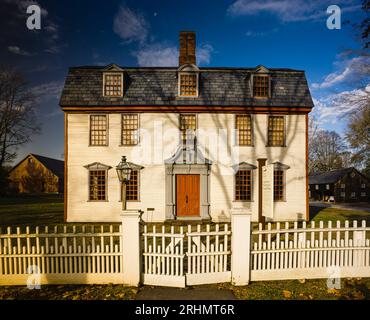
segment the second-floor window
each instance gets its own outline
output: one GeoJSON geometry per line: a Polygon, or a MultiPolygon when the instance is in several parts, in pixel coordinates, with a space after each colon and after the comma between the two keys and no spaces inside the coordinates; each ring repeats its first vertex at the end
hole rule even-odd
{"type": "Polygon", "coordinates": [[[122,145],[137,145],[139,141],[139,115],[137,114],[122,114],[122,142],[121,140],[122,145]]]}
{"type": "Polygon", "coordinates": [[[252,119],[250,115],[236,115],[236,119],[235,123],[236,127],[236,131],[237,145],[244,146],[251,146],[252,144],[252,119]]]}
{"type": "Polygon", "coordinates": [[[198,79],[197,74],[180,74],[179,89],[179,95],[187,97],[185,96],[193,97],[197,96],[198,92],[198,88],[197,79],[198,79]]]}
{"type": "Polygon", "coordinates": [[[284,201],[284,170],[274,170],[274,201],[284,201]]]}
{"type": "Polygon", "coordinates": [[[123,88],[123,74],[121,73],[107,73],[103,74],[104,79],[103,82],[103,86],[104,96],[109,97],[118,97],[122,96],[123,88]]]}
{"type": "Polygon", "coordinates": [[[180,126],[181,140],[183,144],[190,144],[194,141],[196,129],[196,115],[192,114],[181,114],[180,117],[180,126]]]}
{"type": "Polygon", "coordinates": [[[269,97],[269,78],[268,76],[254,75],[253,78],[253,96],[256,97],[261,97],[265,98],[269,97]]]}
{"type": "Polygon", "coordinates": [[[90,118],[90,145],[93,146],[106,146],[108,143],[108,116],[106,115],[91,115],[90,118]]]}
{"type": "Polygon", "coordinates": [[[269,116],[268,119],[268,146],[284,146],[285,142],[285,131],[284,116],[269,116]]]}

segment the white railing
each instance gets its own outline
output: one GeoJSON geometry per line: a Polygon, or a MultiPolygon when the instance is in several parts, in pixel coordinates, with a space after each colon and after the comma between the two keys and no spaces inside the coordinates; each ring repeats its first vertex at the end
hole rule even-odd
{"type": "Polygon", "coordinates": [[[183,287],[187,284],[192,285],[207,283],[224,282],[230,281],[231,277],[230,264],[230,243],[231,231],[229,231],[227,224],[210,224],[193,226],[188,224],[186,228],[187,232],[184,231],[184,226],[164,226],[159,227],[145,224],[143,234],[143,255],[144,261],[143,280],[144,284],[154,285],[175,286],[183,287]]]}
{"type": "Polygon", "coordinates": [[[293,225],[287,223],[283,226],[278,222],[273,230],[271,223],[267,224],[267,229],[263,230],[260,223],[258,230],[252,231],[251,268],[251,280],[275,280],[290,279],[342,277],[370,277],[370,241],[367,236],[370,231],[364,220],[359,227],[356,220],[351,227],[349,221],[345,221],[344,225],[337,221],[335,228],[330,220],[325,227],[321,220],[318,227],[313,222],[308,226],[304,221],[301,228],[296,221],[293,225]]]}
{"type": "Polygon", "coordinates": [[[115,226],[93,226],[89,225],[79,226],[64,225],[50,229],[46,225],[43,229],[36,227],[32,230],[27,226],[23,233],[19,227],[14,229],[8,227],[4,233],[0,233],[0,285],[25,285],[32,276],[40,284],[70,284],[77,283],[81,284],[98,283],[122,283],[121,225],[115,226]]]}

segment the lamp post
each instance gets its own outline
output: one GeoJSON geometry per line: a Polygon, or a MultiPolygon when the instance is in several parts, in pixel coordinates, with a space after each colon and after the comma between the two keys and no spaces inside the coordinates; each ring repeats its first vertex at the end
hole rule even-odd
{"type": "Polygon", "coordinates": [[[121,182],[122,186],[122,210],[126,210],[126,185],[130,178],[131,173],[132,169],[131,165],[126,160],[126,156],[122,156],[121,162],[116,166],[116,169],[119,180],[121,182]]]}

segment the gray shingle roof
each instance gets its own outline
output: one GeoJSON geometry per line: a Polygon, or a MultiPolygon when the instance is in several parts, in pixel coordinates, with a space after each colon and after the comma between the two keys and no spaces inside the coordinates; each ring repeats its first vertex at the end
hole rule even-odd
{"type": "Polygon", "coordinates": [[[350,172],[354,169],[353,167],[349,167],[349,168],[340,169],[336,170],[331,170],[333,171],[319,173],[309,176],[309,184],[329,184],[334,183],[336,182],[346,174],[350,172]]]}
{"type": "Polygon", "coordinates": [[[250,79],[256,68],[200,68],[199,97],[193,98],[183,98],[178,96],[177,68],[122,68],[124,73],[124,96],[117,98],[104,97],[102,93],[103,81],[102,72],[106,67],[72,67],[69,71],[61,97],[60,103],[61,107],[74,106],[124,106],[167,105],[172,106],[191,105],[244,106],[309,107],[313,107],[313,103],[303,71],[287,69],[269,69],[271,75],[272,99],[255,99],[251,96],[250,79]]]}

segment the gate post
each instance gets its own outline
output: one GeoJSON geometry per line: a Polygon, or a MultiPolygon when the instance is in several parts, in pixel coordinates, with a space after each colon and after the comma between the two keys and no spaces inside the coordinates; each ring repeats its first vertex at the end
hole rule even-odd
{"type": "Polygon", "coordinates": [[[140,229],[141,211],[137,210],[125,210],[121,213],[122,221],[122,255],[123,261],[122,265],[123,271],[123,283],[127,285],[134,286],[139,286],[141,278],[141,262],[140,233],[140,229]]]}
{"type": "Polygon", "coordinates": [[[250,278],[250,254],[251,232],[251,213],[248,209],[242,208],[232,208],[231,211],[231,229],[232,233],[231,250],[231,266],[232,284],[238,286],[248,285],[250,278]]]}

